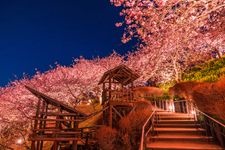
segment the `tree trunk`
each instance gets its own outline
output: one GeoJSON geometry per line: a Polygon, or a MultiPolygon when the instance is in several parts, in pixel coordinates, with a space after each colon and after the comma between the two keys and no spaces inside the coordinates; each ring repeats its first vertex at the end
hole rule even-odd
{"type": "Polygon", "coordinates": [[[214,50],[217,54],[219,59],[223,58],[222,57],[222,56],[220,52],[217,48],[214,48],[214,50]]]}
{"type": "Polygon", "coordinates": [[[179,70],[177,66],[176,58],[174,58],[173,61],[173,66],[175,73],[175,81],[178,83],[180,81],[179,74],[179,70]]]}

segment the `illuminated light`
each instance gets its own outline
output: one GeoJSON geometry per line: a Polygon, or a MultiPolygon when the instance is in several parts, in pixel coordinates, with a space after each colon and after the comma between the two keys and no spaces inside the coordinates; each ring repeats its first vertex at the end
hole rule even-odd
{"type": "Polygon", "coordinates": [[[173,107],[170,105],[169,108],[169,110],[172,110],[173,107]]]}
{"type": "Polygon", "coordinates": [[[20,138],[16,140],[16,144],[21,145],[25,142],[24,141],[22,138],[20,138]]]}
{"type": "Polygon", "coordinates": [[[195,115],[196,113],[197,112],[193,110],[192,109],[191,114],[195,115]]]}
{"type": "Polygon", "coordinates": [[[171,104],[168,106],[169,110],[169,111],[173,111],[174,110],[174,106],[171,104]]]}
{"type": "Polygon", "coordinates": [[[100,96],[99,99],[100,104],[102,104],[102,96],[100,96]]]}

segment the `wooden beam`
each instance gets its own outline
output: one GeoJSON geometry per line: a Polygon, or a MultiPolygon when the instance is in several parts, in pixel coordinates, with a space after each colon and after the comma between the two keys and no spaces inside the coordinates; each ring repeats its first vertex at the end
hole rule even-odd
{"type": "Polygon", "coordinates": [[[52,112],[41,112],[40,114],[46,115],[49,116],[77,116],[77,117],[85,119],[87,117],[79,117],[80,115],[76,113],[66,113],[52,112]]]}
{"type": "Polygon", "coordinates": [[[62,122],[67,121],[80,122],[84,121],[81,119],[46,119],[38,118],[34,118],[31,120],[44,121],[58,121],[62,122]]]}
{"type": "Polygon", "coordinates": [[[62,137],[56,137],[52,138],[46,137],[36,137],[32,138],[31,136],[30,141],[70,141],[77,140],[81,140],[81,138],[75,137],[64,138],[62,137]]]}
{"type": "Polygon", "coordinates": [[[122,118],[122,115],[117,111],[115,107],[112,106],[112,108],[119,117],[122,118]]]}

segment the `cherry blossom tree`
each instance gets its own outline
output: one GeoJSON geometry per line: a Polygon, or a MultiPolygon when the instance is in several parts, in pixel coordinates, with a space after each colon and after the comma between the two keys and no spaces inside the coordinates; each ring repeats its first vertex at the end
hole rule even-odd
{"type": "Polygon", "coordinates": [[[15,143],[16,138],[23,136],[27,139],[30,121],[35,111],[37,100],[37,98],[30,93],[25,87],[25,85],[35,88],[39,91],[44,93],[71,106],[71,107],[75,107],[81,101],[87,101],[90,97],[90,93],[97,99],[101,93],[101,87],[97,86],[99,81],[104,72],[115,67],[123,62],[123,57],[114,52],[110,56],[103,58],[97,58],[92,60],[88,60],[82,57],[75,59],[73,64],[69,67],[63,66],[57,64],[55,68],[43,73],[37,71],[36,75],[31,78],[25,77],[22,79],[11,82],[9,85],[3,88],[0,88],[0,136],[0,145],[9,145],[15,143]],[[6,129],[8,129],[6,134],[6,129]]]}
{"type": "Polygon", "coordinates": [[[135,37],[141,39],[139,53],[137,57],[150,60],[145,60],[145,62],[153,61],[158,65],[152,65],[147,72],[152,72],[153,75],[158,75],[158,77],[167,75],[166,79],[173,79],[180,80],[182,72],[194,64],[201,62],[210,58],[211,53],[216,52],[219,57],[220,57],[224,50],[224,20],[225,2],[222,0],[217,0],[213,1],[209,0],[111,0],[111,3],[118,7],[122,7],[123,8],[120,15],[124,17],[124,22],[115,23],[118,26],[124,26],[126,30],[121,40],[125,43],[135,37]],[[156,57],[160,57],[160,59],[156,59],[156,57]]]}
{"type": "Polygon", "coordinates": [[[75,59],[73,64],[69,67],[63,66],[57,64],[55,68],[43,73],[38,72],[31,78],[24,76],[24,78],[19,80],[14,81],[4,88],[0,88],[0,135],[8,135],[6,140],[6,136],[0,138],[0,145],[7,145],[14,141],[18,136],[26,136],[31,117],[34,113],[37,100],[24,86],[28,85],[56,99],[60,100],[69,105],[75,107],[82,101],[87,100],[91,97],[98,97],[101,93],[101,87],[97,86],[99,81],[104,72],[122,63],[134,70],[141,75],[136,84],[142,84],[149,79],[153,79],[159,82],[166,81],[173,79],[180,81],[182,72],[194,65],[202,62],[211,58],[212,54],[216,53],[220,58],[225,49],[225,0],[110,0],[113,5],[123,8],[119,14],[125,18],[123,22],[116,23],[116,25],[125,27],[125,31],[121,41],[125,43],[134,38],[140,39],[139,48],[134,52],[128,53],[125,57],[121,56],[114,52],[110,56],[102,58],[97,58],[89,60],[82,57],[75,59]],[[6,133],[4,131],[9,128],[13,129],[6,133]],[[7,143],[1,143],[4,139],[7,143]]]}

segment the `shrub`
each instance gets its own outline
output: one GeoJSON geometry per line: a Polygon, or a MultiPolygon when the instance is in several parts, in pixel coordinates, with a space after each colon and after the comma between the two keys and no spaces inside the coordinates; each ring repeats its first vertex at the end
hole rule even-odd
{"type": "Polygon", "coordinates": [[[174,97],[182,97],[186,99],[193,100],[196,104],[198,108],[202,111],[211,115],[219,117],[221,119],[225,120],[225,112],[222,110],[225,110],[225,78],[223,78],[214,83],[210,82],[186,82],[178,83],[169,89],[169,93],[174,97]]]}
{"type": "Polygon", "coordinates": [[[136,103],[135,110],[131,112],[126,116],[122,118],[119,122],[119,128],[117,129],[113,129],[109,127],[105,126],[99,129],[97,132],[96,137],[97,135],[97,140],[101,149],[106,150],[134,150],[138,149],[141,136],[141,130],[143,125],[147,118],[152,112],[152,108],[150,102],[146,101],[141,101],[136,103]]]}
{"type": "Polygon", "coordinates": [[[106,150],[114,150],[115,148],[116,142],[118,139],[117,137],[118,133],[116,129],[112,129],[111,127],[104,126],[102,127],[98,130],[96,134],[97,140],[101,149],[106,150]]]}
{"type": "Polygon", "coordinates": [[[143,102],[139,102],[136,106],[136,109],[128,115],[122,118],[119,123],[120,131],[122,134],[123,139],[126,139],[125,144],[126,142],[126,148],[129,148],[130,150],[134,149],[134,150],[138,149],[139,144],[138,143],[137,141],[140,141],[141,134],[141,130],[144,123],[147,119],[147,118],[152,112],[152,108],[150,103],[145,101],[141,101],[143,102]]]}
{"type": "Polygon", "coordinates": [[[204,112],[208,113],[212,115],[215,115],[221,119],[225,120],[225,111],[224,113],[225,107],[225,78],[224,78],[214,83],[202,83],[202,84],[195,87],[194,90],[193,94],[193,98],[199,109],[204,112]]]}
{"type": "Polygon", "coordinates": [[[163,95],[163,91],[159,88],[155,87],[137,87],[135,88],[134,89],[134,97],[139,100],[142,99],[140,100],[144,100],[146,96],[147,97],[156,97],[161,96],[163,95]]]}
{"type": "Polygon", "coordinates": [[[181,82],[174,85],[173,87],[169,88],[169,94],[173,97],[177,97],[181,98],[190,99],[188,100],[192,99],[192,94],[194,87],[200,84],[201,83],[190,81],[188,82],[181,82]]]}

